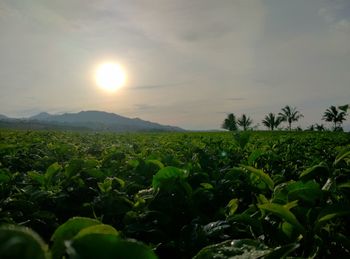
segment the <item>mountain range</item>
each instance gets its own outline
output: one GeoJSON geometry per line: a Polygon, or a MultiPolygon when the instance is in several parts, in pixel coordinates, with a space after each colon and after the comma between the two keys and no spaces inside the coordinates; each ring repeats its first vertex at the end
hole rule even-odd
{"type": "Polygon", "coordinates": [[[82,111],[77,113],[67,113],[56,115],[50,114],[46,112],[43,112],[31,117],[18,119],[8,117],[0,114],[0,127],[28,129],[57,129],[103,131],[118,132],[159,131],[185,131],[178,127],[164,125],[136,118],[128,118],[117,114],[100,111],[82,111]]]}

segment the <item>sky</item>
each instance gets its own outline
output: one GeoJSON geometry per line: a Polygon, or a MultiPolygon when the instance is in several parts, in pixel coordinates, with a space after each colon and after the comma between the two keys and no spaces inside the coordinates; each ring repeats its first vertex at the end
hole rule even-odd
{"type": "MultiPolygon", "coordinates": [[[[177,0],[98,0],[0,0],[0,113],[12,117],[22,117],[34,115],[40,112],[59,113],[98,110],[111,112],[132,118],[136,117],[164,124],[178,126],[188,129],[219,129],[228,112],[239,116],[244,113],[252,118],[254,123],[262,128],[262,119],[270,112],[277,113],[286,105],[295,106],[305,116],[294,125],[305,127],[315,123],[331,124],[321,121],[322,115],[329,106],[350,104],[350,0],[344,0],[177,0]],[[93,76],[97,66],[105,61],[115,61],[123,66],[127,74],[127,83],[114,94],[101,91],[96,85],[93,76]]],[[[350,115],[345,126],[350,129],[350,115]]]]}

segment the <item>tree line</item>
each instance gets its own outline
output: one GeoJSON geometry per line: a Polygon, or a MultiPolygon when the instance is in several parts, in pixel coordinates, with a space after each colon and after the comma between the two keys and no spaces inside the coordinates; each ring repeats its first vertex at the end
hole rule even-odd
{"type": "MultiPolygon", "coordinates": [[[[262,124],[267,128],[272,131],[278,129],[283,129],[280,127],[283,123],[287,123],[287,129],[291,132],[293,122],[297,122],[300,118],[304,117],[303,114],[294,107],[287,105],[281,109],[281,111],[277,115],[272,112],[266,115],[262,121],[262,124]]],[[[327,122],[332,122],[332,131],[343,131],[342,124],[346,120],[347,112],[349,105],[344,105],[336,107],[332,105],[324,112],[322,119],[327,122]]],[[[238,119],[233,113],[227,114],[227,116],[222,125],[222,128],[231,131],[236,131],[240,129],[245,130],[253,129],[252,127],[253,121],[250,117],[243,113],[238,119]]],[[[314,124],[306,129],[312,131],[316,130],[321,131],[327,130],[326,129],[323,124],[314,124]]],[[[302,130],[298,126],[297,130],[302,130]]]]}

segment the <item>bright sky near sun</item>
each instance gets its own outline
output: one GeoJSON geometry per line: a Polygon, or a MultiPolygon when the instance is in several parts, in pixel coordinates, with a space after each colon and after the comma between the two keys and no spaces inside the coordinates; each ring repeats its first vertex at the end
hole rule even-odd
{"type": "Polygon", "coordinates": [[[176,0],[129,1],[117,0],[51,0],[0,0],[0,114],[17,117],[28,116],[44,111],[52,113],[75,112],[83,110],[101,110],[190,129],[218,129],[227,113],[233,112],[238,116],[244,113],[253,118],[255,124],[260,124],[265,115],[271,112],[278,113],[284,105],[296,106],[305,116],[298,124],[304,127],[321,122],[322,113],[331,105],[342,105],[350,102],[350,0],[235,0],[176,0]]]}
{"type": "Polygon", "coordinates": [[[126,73],[120,64],[119,64],[112,62],[110,62],[100,63],[96,70],[94,74],[95,80],[97,85],[102,89],[110,93],[116,92],[118,90],[123,86],[125,85],[126,81],[126,73]]]}

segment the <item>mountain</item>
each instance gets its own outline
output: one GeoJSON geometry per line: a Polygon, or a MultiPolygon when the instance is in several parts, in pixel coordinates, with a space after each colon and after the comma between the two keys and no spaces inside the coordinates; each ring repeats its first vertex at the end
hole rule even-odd
{"type": "Polygon", "coordinates": [[[83,128],[91,130],[100,131],[118,131],[116,132],[135,131],[185,131],[178,127],[169,126],[143,120],[136,118],[133,119],[125,117],[112,113],[105,112],[99,111],[82,111],[78,113],[67,113],[59,115],[52,115],[48,113],[44,112],[28,118],[27,121],[32,123],[37,122],[53,125],[62,126],[83,128]]]}
{"type": "Polygon", "coordinates": [[[0,120],[7,120],[9,118],[7,116],[0,114],[0,120]]]}
{"type": "Polygon", "coordinates": [[[45,120],[52,116],[53,115],[48,114],[50,113],[44,112],[42,112],[38,114],[29,118],[31,120],[45,120]]]}

